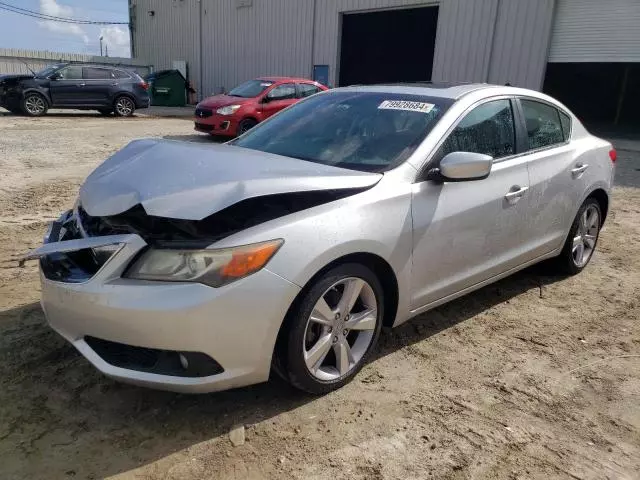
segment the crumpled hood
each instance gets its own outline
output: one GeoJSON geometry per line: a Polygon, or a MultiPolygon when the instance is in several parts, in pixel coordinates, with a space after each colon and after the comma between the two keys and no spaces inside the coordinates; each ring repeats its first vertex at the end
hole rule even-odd
{"type": "Polygon", "coordinates": [[[124,212],[141,203],[148,215],[191,220],[200,220],[244,199],[282,193],[351,188],[365,188],[376,184],[383,175],[377,173],[359,172],[227,145],[202,144],[156,139],[135,140],[110,157],[90,175],[80,189],[80,203],[90,216],[110,216],[124,212]]]}
{"type": "Polygon", "coordinates": [[[198,107],[213,108],[219,108],[230,105],[240,105],[251,102],[255,102],[255,98],[247,98],[234,96],[222,95],[218,95],[206,98],[198,104],[198,107]]]}

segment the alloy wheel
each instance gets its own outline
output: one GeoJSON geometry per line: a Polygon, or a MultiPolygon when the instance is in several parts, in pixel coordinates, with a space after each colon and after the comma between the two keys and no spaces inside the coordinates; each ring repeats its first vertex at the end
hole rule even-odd
{"type": "Polygon", "coordinates": [[[132,100],[127,97],[120,97],[116,103],[115,109],[120,116],[130,116],[134,110],[134,106],[132,100]]]}
{"type": "Polygon", "coordinates": [[[589,205],[584,211],[580,217],[577,231],[573,239],[572,252],[573,262],[577,267],[582,268],[587,264],[593,253],[598,236],[600,225],[599,213],[597,209],[594,205],[589,205]]]}
{"type": "Polygon", "coordinates": [[[45,111],[46,107],[45,101],[41,96],[37,95],[29,95],[25,100],[24,106],[28,113],[32,115],[41,115],[45,111]]]}
{"type": "Polygon", "coordinates": [[[364,356],[374,337],[378,320],[377,299],[373,289],[365,280],[355,277],[348,277],[340,280],[325,291],[317,301],[307,321],[303,343],[304,361],[311,375],[322,381],[330,381],[344,376],[356,367],[364,356]]]}

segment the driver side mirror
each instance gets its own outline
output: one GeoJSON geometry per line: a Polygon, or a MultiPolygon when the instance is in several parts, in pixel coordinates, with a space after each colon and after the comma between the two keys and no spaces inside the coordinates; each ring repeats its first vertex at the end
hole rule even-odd
{"type": "Polygon", "coordinates": [[[58,72],[53,72],[49,77],[49,79],[54,81],[62,78],[62,75],[58,72]]]}
{"type": "Polygon", "coordinates": [[[427,180],[456,182],[463,181],[481,180],[487,178],[490,174],[493,162],[493,157],[484,154],[472,152],[453,152],[446,155],[440,162],[439,168],[435,168],[429,171],[427,175],[427,180]]]}
{"type": "Polygon", "coordinates": [[[268,94],[262,98],[261,103],[269,103],[272,99],[268,94]]]}

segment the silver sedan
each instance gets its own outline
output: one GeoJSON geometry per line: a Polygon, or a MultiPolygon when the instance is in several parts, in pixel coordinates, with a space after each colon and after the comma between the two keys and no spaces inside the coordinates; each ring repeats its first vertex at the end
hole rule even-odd
{"type": "Polygon", "coordinates": [[[134,384],[185,392],[209,392],[266,381],[274,370],[299,389],[318,394],[343,386],[358,373],[374,348],[382,326],[397,326],[414,316],[542,260],[552,259],[559,271],[575,275],[589,263],[608,212],[616,154],[609,143],[591,135],[565,106],[544,94],[523,89],[488,85],[438,86],[418,85],[341,88],[311,96],[225,145],[207,145],[155,139],[136,140],[106,160],[85,180],[74,208],[52,224],[43,246],[24,258],[39,258],[42,283],[42,304],[50,325],[107,376],[134,384]]]}

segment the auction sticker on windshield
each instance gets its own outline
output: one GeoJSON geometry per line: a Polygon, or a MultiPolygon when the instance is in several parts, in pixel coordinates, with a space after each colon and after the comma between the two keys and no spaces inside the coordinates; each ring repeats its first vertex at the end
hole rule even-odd
{"type": "Polygon", "coordinates": [[[398,110],[411,111],[425,113],[430,113],[435,106],[435,105],[430,103],[410,101],[396,100],[385,100],[379,105],[378,109],[385,109],[398,110]]]}

